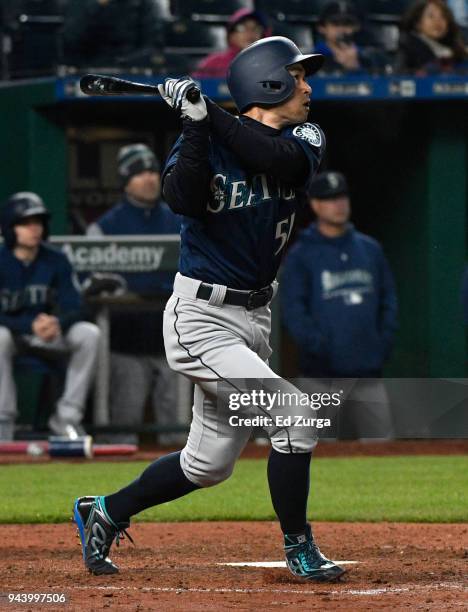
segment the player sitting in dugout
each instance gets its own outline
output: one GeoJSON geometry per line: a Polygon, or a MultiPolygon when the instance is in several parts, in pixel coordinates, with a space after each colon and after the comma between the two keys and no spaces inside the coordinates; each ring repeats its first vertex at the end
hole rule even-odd
{"type": "Polygon", "coordinates": [[[99,339],[99,330],[96,325],[85,321],[77,278],[67,258],[62,252],[47,244],[50,214],[39,195],[29,192],[20,192],[11,196],[2,209],[1,225],[4,244],[0,249],[0,440],[13,440],[17,407],[16,388],[13,376],[14,357],[23,355],[36,356],[46,361],[54,360],[66,365],[65,387],[62,396],[58,400],[55,413],[49,418],[48,425],[53,433],[73,439],[85,433],[81,425],[84,413],[86,397],[93,377],[99,339]]]}

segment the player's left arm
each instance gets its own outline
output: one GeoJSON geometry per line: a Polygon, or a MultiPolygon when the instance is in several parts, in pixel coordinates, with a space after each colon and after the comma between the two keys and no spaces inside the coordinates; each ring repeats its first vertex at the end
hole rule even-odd
{"type": "Polygon", "coordinates": [[[279,179],[295,186],[301,186],[306,182],[310,171],[309,154],[297,139],[290,136],[264,134],[251,128],[207,98],[206,103],[212,129],[215,135],[230,149],[238,156],[248,171],[252,173],[264,173],[275,174],[279,179]]]}
{"type": "Polygon", "coordinates": [[[388,358],[393,347],[395,335],[398,328],[398,303],[396,289],[393,274],[382,250],[379,245],[379,250],[378,254],[379,260],[379,292],[380,314],[380,328],[384,351],[385,358],[388,358]]]}

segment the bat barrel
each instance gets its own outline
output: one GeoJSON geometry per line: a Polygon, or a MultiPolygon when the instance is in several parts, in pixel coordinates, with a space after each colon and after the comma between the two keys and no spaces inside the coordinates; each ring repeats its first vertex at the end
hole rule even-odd
{"type": "MultiPolygon", "coordinates": [[[[82,92],[88,95],[127,95],[146,94],[159,95],[159,89],[154,85],[138,83],[110,76],[91,74],[83,76],[80,80],[80,88],[82,92]]],[[[195,85],[187,92],[187,97],[190,102],[195,103],[200,99],[200,91],[195,85]]]]}
{"type": "Polygon", "coordinates": [[[114,77],[89,74],[80,79],[80,88],[82,92],[88,95],[110,95],[133,94],[159,94],[157,87],[153,85],[137,83],[114,77]]]}

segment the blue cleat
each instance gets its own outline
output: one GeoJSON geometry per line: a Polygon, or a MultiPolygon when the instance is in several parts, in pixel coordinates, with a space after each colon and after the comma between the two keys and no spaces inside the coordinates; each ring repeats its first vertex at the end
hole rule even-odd
{"type": "Polygon", "coordinates": [[[113,574],[118,573],[119,569],[108,557],[111,546],[114,540],[118,543],[125,536],[133,543],[132,539],[126,531],[130,523],[114,523],[106,511],[103,497],[95,496],[77,498],[74,507],[74,520],[77,525],[82,547],[84,563],[89,572],[95,575],[113,574]]]}
{"type": "Polygon", "coordinates": [[[287,565],[292,574],[297,577],[321,582],[334,581],[344,574],[345,570],[326,558],[320,551],[314,540],[310,525],[307,525],[306,533],[297,535],[284,535],[286,560],[287,565]]]}

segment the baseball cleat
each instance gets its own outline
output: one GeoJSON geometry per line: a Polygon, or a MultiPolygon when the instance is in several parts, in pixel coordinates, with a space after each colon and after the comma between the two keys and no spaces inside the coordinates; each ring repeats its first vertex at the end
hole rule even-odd
{"type": "Polygon", "coordinates": [[[78,424],[74,424],[64,421],[54,414],[49,418],[48,422],[48,426],[52,433],[58,436],[62,436],[70,439],[71,440],[75,440],[81,437],[86,436],[86,432],[82,426],[78,424]]]}
{"type": "Polygon", "coordinates": [[[113,574],[118,573],[119,569],[108,557],[111,545],[115,539],[118,546],[124,535],[133,543],[133,539],[126,531],[130,523],[114,523],[106,511],[103,497],[97,496],[89,496],[76,499],[74,507],[74,520],[78,528],[78,532],[81,542],[85,566],[93,575],[113,574]]]}
{"type": "Polygon", "coordinates": [[[293,535],[284,534],[286,561],[287,565],[292,574],[298,577],[321,582],[334,581],[344,574],[346,571],[324,556],[316,544],[313,537],[310,525],[308,525],[305,534],[293,535]]]}

